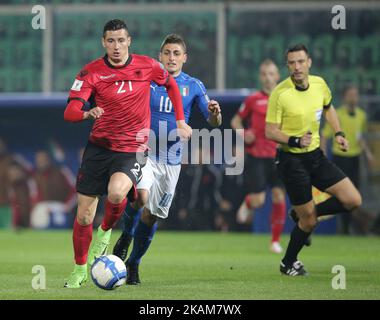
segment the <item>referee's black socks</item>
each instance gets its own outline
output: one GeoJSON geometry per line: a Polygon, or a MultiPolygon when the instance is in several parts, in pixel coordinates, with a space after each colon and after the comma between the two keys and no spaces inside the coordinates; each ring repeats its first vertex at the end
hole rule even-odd
{"type": "Polygon", "coordinates": [[[287,250],[286,251],[285,256],[282,261],[286,266],[291,266],[297,259],[298,254],[301,250],[305,243],[307,239],[311,233],[303,231],[303,230],[299,228],[298,224],[297,223],[291,233],[290,239],[287,250]]]}
{"type": "Polygon", "coordinates": [[[331,215],[339,213],[346,213],[350,211],[351,210],[346,209],[339,200],[335,197],[330,197],[330,198],[316,205],[317,216],[319,217],[320,216],[331,215]]]}

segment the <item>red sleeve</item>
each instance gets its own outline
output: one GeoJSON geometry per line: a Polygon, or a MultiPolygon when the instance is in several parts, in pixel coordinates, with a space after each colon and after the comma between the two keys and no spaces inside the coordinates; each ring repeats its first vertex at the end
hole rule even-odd
{"type": "Polygon", "coordinates": [[[83,115],[84,111],[81,110],[83,106],[83,102],[79,100],[74,99],[74,100],[69,101],[68,105],[66,107],[64,114],[64,119],[65,121],[74,122],[78,122],[83,120],[83,115]]]}
{"type": "Polygon", "coordinates": [[[173,105],[175,114],[176,120],[185,120],[184,113],[182,99],[177,83],[174,78],[169,75],[168,81],[165,85],[169,97],[173,105]]]}
{"type": "Polygon", "coordinates": [[[86,70],[86,67],[80,71],[76,77],[72,86],[70,90],[69,99],[69,100],[76,99],[80,99],[84,101],[84,102],[88,100],[94,91],[94,88],[92,79],[91,75],[87,69],[86,70]]]}
{"type": "Polygon", "coordinates": [[[84,111],[81,110],[83,106],[90,97],[94,92],[94,88],[91,75],[85,66],[78,74],[75,79],[70,91],[68,100],[68,104],[65,110],[64,114],[64,118],[66,121],[75,122],[82,121],[84,111]]]}
{"type": "Polygon", "coordinates": [[[158,84],[160,86],[165,85],[169,80],[170,75],[169,74],[164,68],[163,65],[156,60],[154,59],[152,59],[152,71],[151,80],[158,84]]]}
{"type": "Polygon", "coordinates": [[[242,119],[247,119],[249,116],[251,112],[252,99],[253,98],[249,97],[244,100],[239,109],[238,114],[242,119]]]}

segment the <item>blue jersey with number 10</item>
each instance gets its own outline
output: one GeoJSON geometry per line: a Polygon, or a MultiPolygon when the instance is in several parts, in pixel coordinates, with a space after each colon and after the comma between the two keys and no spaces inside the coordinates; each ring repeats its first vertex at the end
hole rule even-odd
{"type": "MultiPolygon", "coordinates": [[[[177,127],[173,106],[169,98],[165,87],[159,86],[155,83],[151,83],[151,96],[150,100],[151,116],[151,129],[153,130],[156,140],[151,134],[150,146],[155,143],[155,153],[150,155],[155,161],[172,165],[176,165],[181,163],[182,151],[182,145],[179,141],[179,138],[174,139],[174,133],[177,127]],[[169,134],[172,132],[173,137],[169,134]]],[[[199,80],[190,76],[182,71],[175,79],[178,85],[182,97],[185,119],[187,124],[190,117],[192,106],[197,105],[206,120],[208,119],[208,102],[210,101],[203,83],[199,80]]]]}

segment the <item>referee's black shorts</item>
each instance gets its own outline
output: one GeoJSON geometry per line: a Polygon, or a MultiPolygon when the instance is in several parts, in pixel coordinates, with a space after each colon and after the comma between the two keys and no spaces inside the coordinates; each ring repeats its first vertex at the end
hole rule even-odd
{"type": "Polygon", "coordinates": [[[325,157],[322,151],[319,148],[310,152],[297,154],[288,152],[279,151],[277,165],[280,177],[284,184],[292,205],[302,205],[312,200],[312,186],[314,186],[320,190],[323,191],[332,186],[346,177],[343,171],[325,157]]]}
{"type": "Polygon", "coordinates": [[[348,156],[342,157],[344,156],[333,155],[332,160],[350,179],[357,188],[359,188],[359,184],[360,160],[360,156],[348,156]]]}
{"type": "Polygon", "coordinates": [[[268,187],[272,188],[277,187],[283,187],[283,186],[279,177],[275,163],[275,159],[269,158],[260,158],[252,156],[247,153],[245,161],[244,180],[246,191],[248,193],[259,193],[265,191],[268,187]]]}
{"type": "Polygon", "coordinates": [[[78,172],[76,186],[77,192],[86,195],[103,195],[107,194],[109,180],[112,175],[117,172],[123,172],[131,179],[133,186],[128,195],[129,201],[134,201],[137,195],[136,186],[142,176],[142,168],[146,162],[146,157],[143,153],[123,152],[118,152],[101,147],[89,141],[85,149],[81,165],[78,172]]]}

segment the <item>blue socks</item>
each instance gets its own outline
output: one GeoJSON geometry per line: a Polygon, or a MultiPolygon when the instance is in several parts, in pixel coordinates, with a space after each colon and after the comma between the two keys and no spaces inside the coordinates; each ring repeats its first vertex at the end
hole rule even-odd
{"type": "Polygon", "coordinates": [[[135,233],[136,227],[139,221],[143,208],[137,210],[132,207],[128,204],[123,214],[123,233],[127,233],[133,237],[135,233]]]}
{"type": "Polygon", "coordinates": [[[134,236],[133,248],[129,258],[128,259],[127,264],[139,264],[143,255],[145,254],[149,247],[152,241],[154,235],[157,229],[157,221],[151,228],[140,220],[136,228],[134,236]]]}

